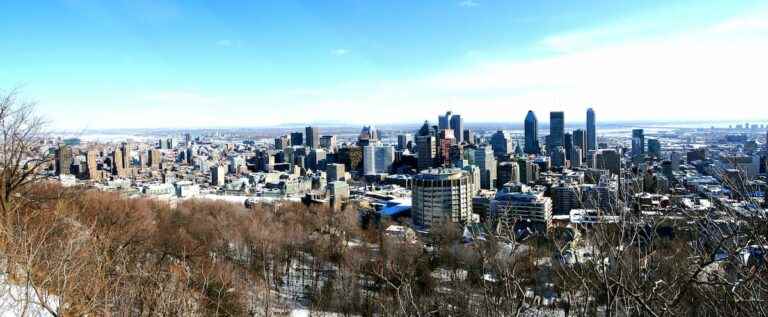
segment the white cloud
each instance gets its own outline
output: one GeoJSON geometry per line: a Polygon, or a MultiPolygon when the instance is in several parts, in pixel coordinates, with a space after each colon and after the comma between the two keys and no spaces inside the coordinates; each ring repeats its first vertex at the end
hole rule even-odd
{"type": "Polygon", "coordinates": [[[339,48],[331,51],[331,55],[332,54],[336,56],[340,56],[347,55],[349,52],[349,50],[341,48],[339,48]]]}
{"type": "Polygon", "coordinates": [[[475,7],[479,5],[480,4],[476,1],[472,0],[464,0],[460,2],[459,1],[459,6],[464,7],[475,7]]]}

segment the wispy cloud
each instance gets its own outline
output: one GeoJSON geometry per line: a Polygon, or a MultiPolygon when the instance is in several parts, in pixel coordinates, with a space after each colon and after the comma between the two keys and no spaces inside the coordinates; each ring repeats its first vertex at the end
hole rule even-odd
{"type": "Polygon", "coordinates": [[[332,54],[336,56],[341,56],[349,54],[351,52],[348,50],[343,48],[339,48],[331,51],[331,55],[332,54]]]}
{"type": "Polygon", "coordinates": [[[464,1],[459,2],[459,6],[464,7],[475,7],[479,5],[479,2],[478,2],[474,0],[462,0],[464,1]]]}

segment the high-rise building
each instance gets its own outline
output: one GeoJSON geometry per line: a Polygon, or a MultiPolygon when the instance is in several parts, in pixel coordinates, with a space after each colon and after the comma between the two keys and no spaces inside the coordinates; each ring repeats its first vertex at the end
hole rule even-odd
{"type": "Polygon", "coordinates": [[[472,181],[468,172],[458,169],[428,169],[415,176],[412,197],[412,218],[415,225],[429,227],[444,223],[463,223],[469,220],[472,213],[472,181]]]}
{"type": "Polygon", "coordinates": [[[93,150],[89,150],[86,155],[87,170],[88,178],[92,180],[100,180],[102,175],[101,176],[101,171],[98,170],[98,165],[97,161],[98,157],[98,151],[93,150]]]}
{"type": "Polygon", "coordinates": [[[538,138],[538,121],[533,111],[529,110],[524,122],[524,135],[525,141],[524,152],[528,154],[538,154],[540,150],[538,138]]]}
{"type": "Polygon", "coordinates": [[[590,108],[587,111],[587,122],[586,126],[587,130],[586,135],[586,148],[582,148],[587,152],[591,150],[597,150],[596,126],[596,121],[594,109],[590,108]]]}
{"type": "Polygon", "coordinates": [[[319,141],[320,143],[320,147],[327,149],[329,153],[335,153],[337,149],[337,139],[335,135],[323,135],[325,136],[321,136],[319,141]]]}
{"type": "Polygon", "coordinates": [[[456,114],[457,115],[453,115],[450,119],[450,129],[452,129],[457,144],[461,144],[464,140],[463,136],[464,126],[463,118],[460,115],[456,114]]]}
{"type": "Polygon", "coordinates": [[[558,146],[556,147],[550,151],[550,158],[552,166],[552,167],[556,168],[560,168],[565,167],[566,157],[566,152],[563,146],[558,146]]]}
{"type": "Polygon", "coordinates": [[[70,174],[70,167],[73,161],[72,154],[70,147],[64,144],[62,144],[56,149],[55,153],[56,165],[55,163],[56,175],[66,175],[70,174]]]}
{"type": "Polygon", "coordinates": [[[553,207],[553,214],[560,215],[568,215],[571,210],[580,208],[580,194],[579,187],[571,184],[560,183],[552,188],[553,200],[554,200],[553,207]]]}
{"type": "Polygon", "coordinates": [[[312,148],[309,152],[305,158],[305,167],[314,171],[325,170],[326,166],[325,166],[327,154],[323,149],[317,148],[312,148]]]}
{"type": "Polygon", "coordinates": [[[564,146],[564,124],[565,126],[564,117],[564,112],[550,112],[550,131],[548,148],[551,150],[556,148],[558,146],[564,146]]]}
{"type": "Polygon", "coordinates": [[[344,181],[345,179],[345,165],[343,164],[328,164],[326,170],[326,176],[327,182],[344,181]]]}
{"type": "Polygon", "coordinates": [[[438,126],[439,130],[450,129],[450,124],[452,116],[452,112],[451,111],[447,111],[444,115],[440,115],[438,118],[438,126]]]}
{"type": "Polygon", "coordinates": [[[211,180],[211,185],[214,186],[223,186],[225,183],[225,177],[227,169],[223,166],[219,164],[216,164],[210,168],[211,180]]]}
{"type": "Polygon", "coordinates": [[[147,151],[147,152],[149,159],[149,167],[156,169],[160,168],[160,161],[162,160],[162,156],[159,149],[151,149],[147,151]]]}
{"type": "Polygon", "coordinates": [[[427,121],[426,120],[420,129],[416,138],[417,167],[420,170],[426,169],[435,166],[435,163],[437,155],[437,140],[427,121]]]}
{"type": "Polygon", "coordinates": [[[564,147],[567,161],[568,160],[572,160],[571,155],[573,151],[574,145],[573,135],[570,133],[565,133],[564,136],[564,147]]]}
{"type": "Polygon", "coordinates": [[[500,162],[498,165],[498,187],[502,187],[508,183],[520,183],[520,171],[517,162],[500,162]]]}
{"type": "Polygon", "coordinates": [[[409,143],[413,142],[413,137],[411,134],[405,133],[407,134],[402,134],[398,135],[398,137],[397,150],[403,151],[401,150],[409,149],[409,143]]]}
{"type": "Polygon", "coordinates": [[[275,137],[275,142],[274,146],[276,150],[282,150],[290,146],[290,140],[287,136],[283,135],[276,138],[275,137]]]}
{"type": "Polygon", "coordinates": [[[632,134],[632,145],[631,152],[632,156],[636,156],[641,155],[645,153],[645,144],[644,129],[633,129],[632,134]]]}
{"type": "Polygon", "coordinates": [[[123,162],[122,164],[124,169],[130,169],[132,166],[132,156],[131,145],[127,143],[122,143],[121,149],[123,162]]]}
{"type": "Polygon", "coordinates": [[[302,132],[293,132],[290,134],[291,144],[293,146],[299,146],[304,145],[304,136],[302,132]]]}
{"type": "Polygon", "coordinates": [[[595,168],[599,169],[608,170],[614,175],[619,175],[621,168],[621,157],[619,153],[615,150],[609,149],[603,149],[596,152],[594,160],[594,164],[595,168]]]}
{"type": "Polygon", "coordinates": [[[656,158],[660,158],[661,156],[661,145],[659,140],[657,139],[648,139],[647,145],[648,151],[648,153],[652,156],[656,158]]]}
{"type": "Polygon", "coordinates": [[[378,143],[379,139],[379,135],[378,131],[372,126],[364,126],[359,134],[358,139],[357,145],[363,147],[361,146],[365,146],[378,143]]]}
{"type": "Polygon", "coordinates": [[[510,140],[507,136],[502,130],[499,130],[491,136],[490,144],[491,144],[493,151],[495,156],[500,158],[504,157],[510,153],[512,149],[510,140]]]}
{"type": "Polygon", "coordinates": [[[453,131],[450,129],[444,129],[439,132],[437,142],[437,164],[448,168],[451,164],[450,151],[451,147],[455,142],[453,131]]]}
{"type": "Polygon", "coordinates": [[[481,176],[481,189],[494,189],[496,185],[497,173],[497,162],[494,155],[492,147],[486,145],[475,151],[475,161],[476,165],[480,168],[481,176]]]}
{"type": "Polygon", "coordinates": [[[125,172],[123,164],[124,164],[123,156],[123,152],[122,150],[118,148],[113,151],[111,160],[112,162],[112,172],[114,175],[121,176],[125,176],[125,172]]]}
{"type": "Polygon", "coordinates": [[[387,145],[371,145],[363,147],[363,166],[364,174],[367,175],[384,174],[389,173],[390,170],[394,161],[394,147],[387,145]]]}
{"type": "Polygon", "coordinates": [[[577,129],[573,131],[573,143],[574,147],[577,147],[581,149],[582,155],[582,161],[585,157],[583,156],[586,154],[587,148],[587,139],[586,135],[585,130],[581,129],[577,129]]]}
{"type": "Polygon", "coordinates": [[[320,135],[319,134],[319,129],[316,127],[311,126],[307,126],[305,129],[306,143],[307,146],[311,148],[318,148],[320,143],[319,142],[320,135]]]}
{"type": "Polygon", "coordinates": [[[463,132],[463,141],[469,144],[475,144],[475,136],[472,130],[466,129],[463,132]]]}

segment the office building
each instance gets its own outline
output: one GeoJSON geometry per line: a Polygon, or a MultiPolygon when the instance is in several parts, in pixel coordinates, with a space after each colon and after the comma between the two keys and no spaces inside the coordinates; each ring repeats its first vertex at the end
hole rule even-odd
{"type": "Polygon", "coordinates": [[[394,161],[394,147],[387,145],[371,145],[363,147],[363,167],[364,175],[368,175],[385,174],[389,173],[394,161]]]}
{"type": "Polygon", "coordinates": [[[649,155],[650,155],[656,158],[660,158],[661,156],[661,144],[659,140],[657,139],[648,139],[647,146],[648,151],[649,155]]]}
{"type": "Polygon", "coordinates": [[[344,164],[327,164],[326,172],[326,176],[327,182],[344,181],[346,172],[344,164]]]}
{"type": "Polygon", "coordinates": [[[413,140],[413,135],[411,134],[405,133],[407,134],[402,134],[398,135],[397,150],[402,151],[411,148],[411,144],[413,140]]]}
{"type": "Polygon", "coordinates": [[[557,168],[561,168],[566,167],[566,152],[563,146],[558,146],[556,147],[550,151],[550,158],[552,166],[552,167],[557,168]]]}
{"type": "Polygon", "coordinates": [[[508,183],[520,183],[520,170],[517,162],[500,162],[498,165],[498,185],[499,189],[508,183]]]}
{"type": "Polygon", "coordinates": [[[504,131],[499,130],[492,135],[490,142],[495,156],[499,158],[506,157],[512,151],[511,145],[511,141],[504,131]]]}
{"type": "Polygon", "coordinates": [[[632,142],[631,153],[633,157],[641,155],[645,153],[645,140],[644,133],[643,129],[634,129],[632,132],[632,142]]]}
{"type": "Polygon", "coordinates": [[[509,228],[519,223],[523,224],[538,225],[544,229],[548,226],[551,220],[552,212],[552,200],[548,197],[544,197],[544,192],[540,191],[535,191],[525,187],[521,192],[511,192],[499,191],[491,202],[490,209],[491,218],[501,226],[509,228]]]}
{"type": "Polygon", "coordinates": [[[438,126],[439,130],[450,129],[450,124],[452,116],[452,112],[451,111],[447,111],[444,115],[440,115],[438,118],[438,126]]]}
{"type": "Polygon", "coordinates": [[[291,144],[293,146],[300,146],[304,145],[304,136],[302,132],[293,132],[290,134],[291,144]]]}
{"type": "Polygon", "coordinates": [[[320,143],[320,147],[325,149],[330,153],[335,153],[337,149],[337,139],[335,135],[323,135],[325,136],[321,136],[319,141],[320,143]]]}
{"type": "Polygon", "coordinates": [[[320,144],[319,139],[320,139],[319,130],[317,127],[307,126],[305,129],[306,145],[311,148],[318,148],[320,144]]]}
{"type": "Polygon", "coordinates": [[[210,168],[211,180],[211,185],[214,186],[224,186],[225,182],[226,168],[220,164],[216,164],[210,168]]]}
{"type": "Polygon", "coordinates": [[[125,176],[126,174],[123,164],[124,164],[123,156],[123,152],[122,150],[118,148],[113,151],[111,160],[112,166],[112,173],[117,176],[125,176]]]}
{"type": "Polygon", "coordinates": [[[581,208],[580,191],[578,186],[570,184],[561,183],[556,186],[552,187],[553,205],[553,214],[560,215],[568,214],[573,209],[581,208]]]}
{"type": "Polygon", "coordinates": [[[275,141],[274,148],[277,150],[282,150],[288,148],[290,145],[290,139],[285,135],[275,138],[274,143],[275,141]]]}
{"type": "Polygon", "coordinates": [[[596,119],[594,110],[590,107],[587,111],[587,116],[586,129],[587,127],[586,136],[586,148],[583,148],[586,152],[592,150],[597,150],[596,124],[596,119]]]}
{"type": "Polygon", "coordinates": [[[571,160],[571,156],[574,146],[573,135],[570,133],[565,133],[564,136],[564,144],[563,146],[565,150],[566,158],[566,159],[570,161],[571,160]]]}
{"type": "Polygon", "coordinates": [[[524,137],[525,141],[524,148],[524,152],[527,154],[536,154],[540,153],[540,150],[538,136],[538,121],[533,111],[529,110],[524,121],[524,137]]]}
{"type": "Polygon", "coordinates": [[[595,155],[594,162],[595,168],[599,169],[608,170],[613,175],[619,175],[621,168],[621,156],[616,150],[608,149],[598,150],[595,155]]]}
{"type": "Polygon", "coordinates": [[[486,145],[478,149],[475,153],[475,164],[480,168],[481,176],[481,189],[495,189],[496,185],[497,173],[497,162],[494,155],[492,147],[486,145]]]}
{"type": "Polygon", "coordinates": [[[65,145],[66,144],[62,144],[55,150],[55,165],[56,175],[70,175],[70,167],[73,162],[72,152],[69,146],[65,145]]]}
{"type": "Polygon", "coordinates": [[[89,179],[94,180],[99,180],[102,178],[102,174],[100,170],[98,170],[98,165],[97,160],[99,155],[97,151],[93,150],[89,150],[86,155],[87,173],[89,179]]]}
{"type": "Polygon", "coordinates": [[[548,148],[550,151],[555,148],[559,146],[564,146],[564,127],[565,123],[564,118],[564,112],[550,112],[550,130],[548,148]]]}
{"type": "Polygon", "coordinates": [[[573,146],[581,149],[582,155],[581,159],[583,160],[585,157],[587,149],[587,138],[585,130],[581,129],[577,129],[573,131],[573,146]]]}
{"type": "Polygon", "coordinates": [[[464,128],[464,123],[462,118],[460,115],[456,114],[456,115],[451,116],[449,123],[450,128],[453,132],[454,134],[454,138],[456,143],[459,144],[463,143],[465,141],[464,138],[463,134],[464,128]]]}
{"type": "Polygon", "coordinates": [[[468,172],[458,169],[428,169],[415,176],[412,195],[412,218],[415,225],[429,227],[444,223],[464,223],[468,221],[472,213],[472,181],[468,172]]]}

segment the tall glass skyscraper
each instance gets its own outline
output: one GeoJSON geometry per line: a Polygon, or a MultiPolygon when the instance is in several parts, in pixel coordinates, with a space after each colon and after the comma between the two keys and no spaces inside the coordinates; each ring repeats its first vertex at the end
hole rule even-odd
{"type": "Polygon", "coordinates": [[[564,112],[550,112],[550,134],[549,138],[550,144],[547,145],[552,149],[556,148],[558,146],[564,146],[564,112]]]}
{"type": "Polygon", "coordinates": [[[524,122],[524,135],[525,141],[524,152],[527,154],[538,154],[540,151],[538,141],[538,121],[533,111],[529,110],[524,122]]]}
{"type": "Polygon", "coordinates": [[[587,120],[586,124],[587,134],[587,146],[586,150],[596,150],[597,148],[596,130],[595,113],[593,109],[589,108],[587,111],[587,120]]]}

